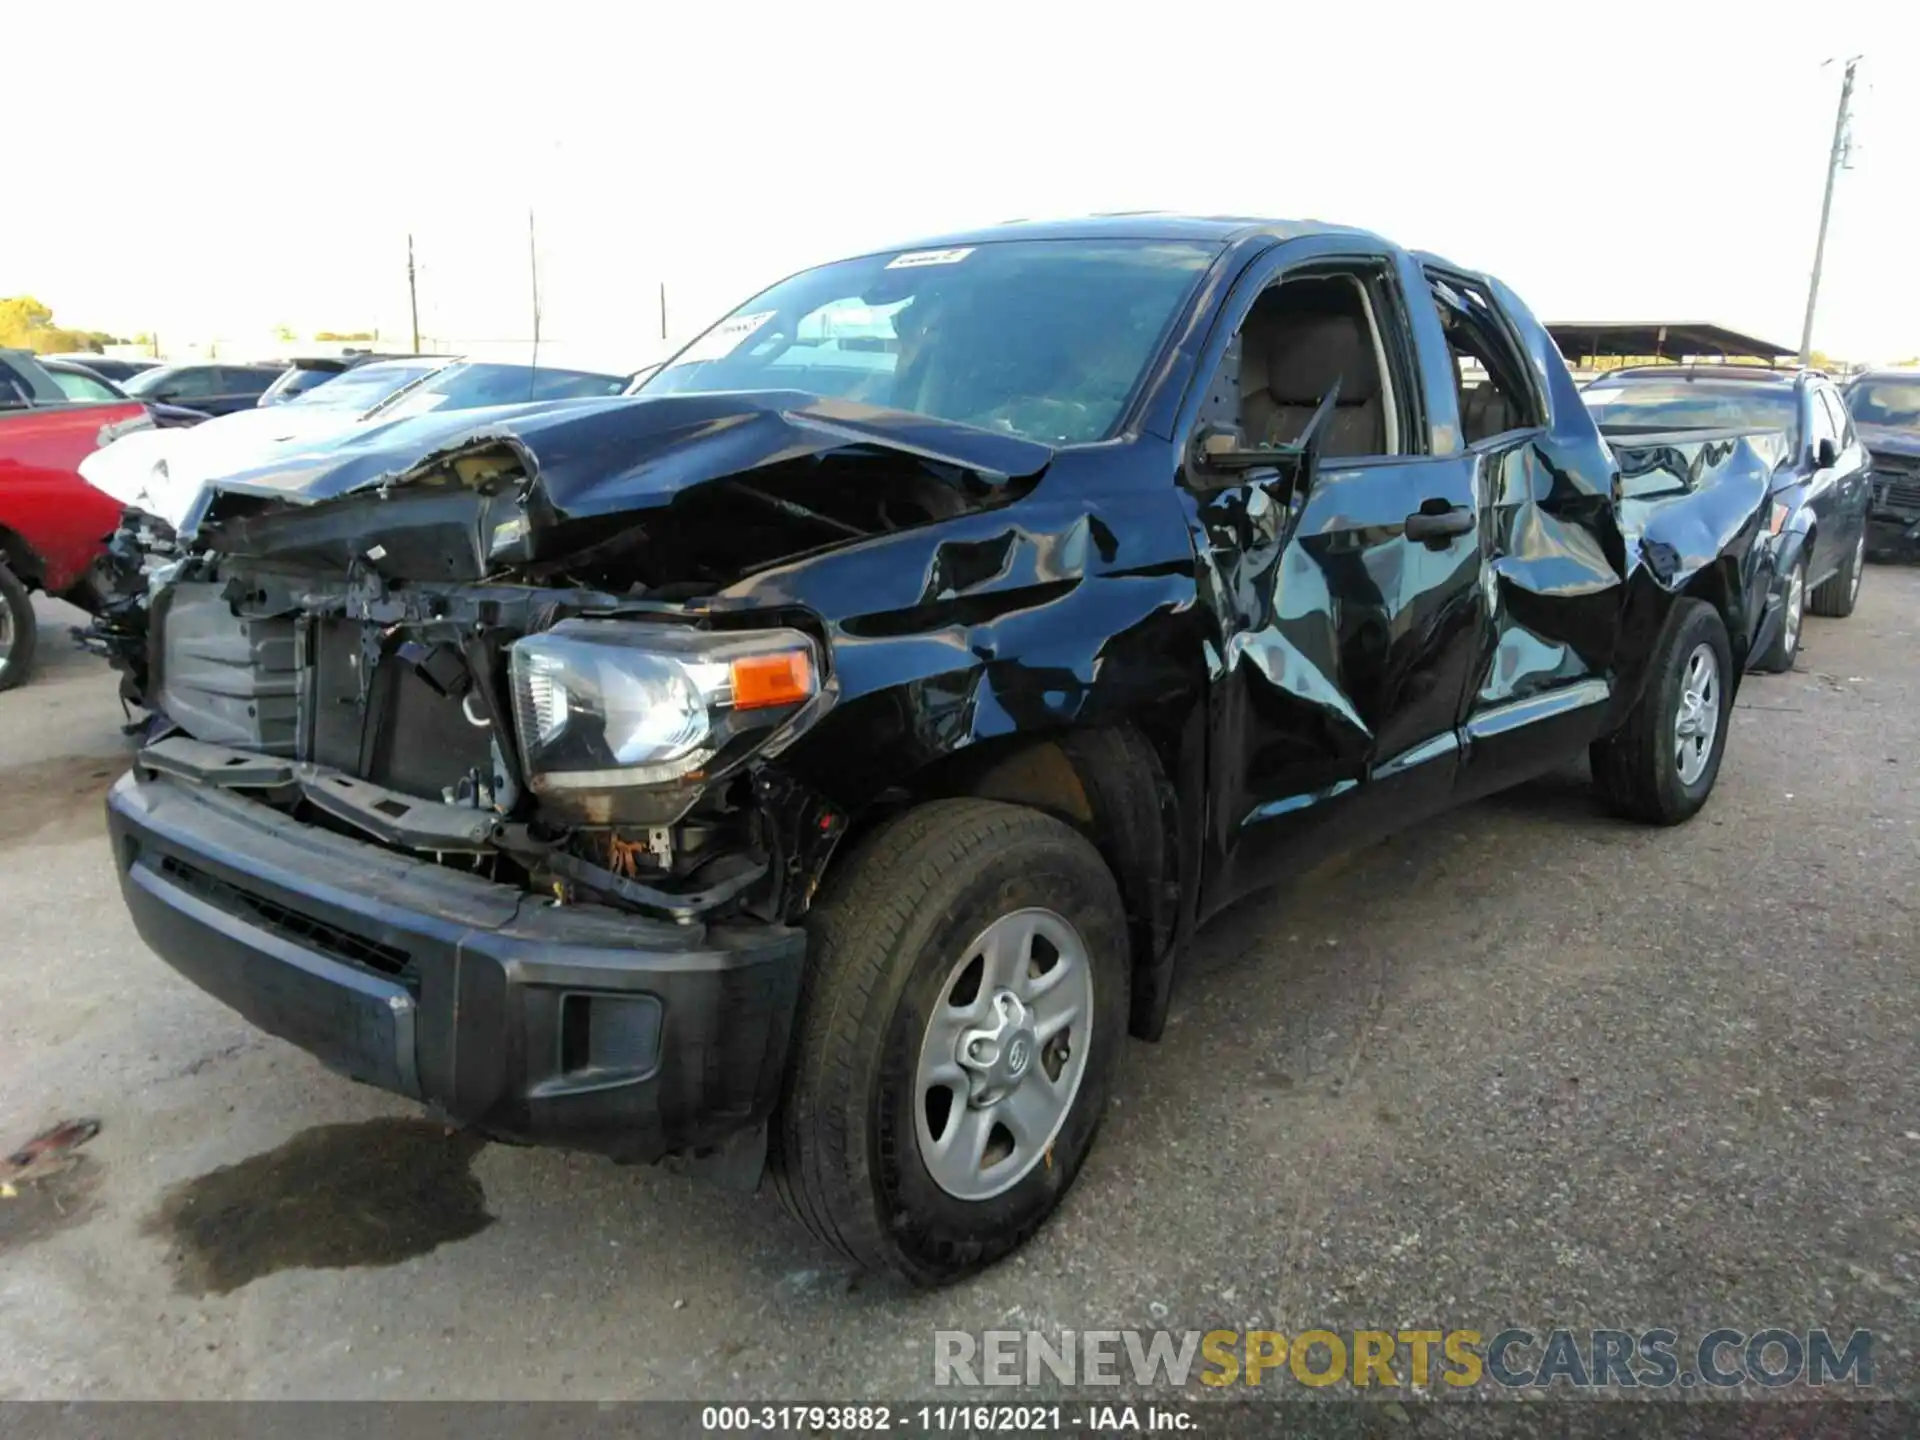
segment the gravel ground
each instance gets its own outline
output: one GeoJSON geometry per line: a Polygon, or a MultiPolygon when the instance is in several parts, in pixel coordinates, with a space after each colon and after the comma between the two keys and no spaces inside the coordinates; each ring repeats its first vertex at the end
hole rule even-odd
{"type": "Polygon", "coordinates": [[[124,761],[111,677],[57,638],[70,614],[48,604],[45,673],[0,708],[0,1140],[14,1141],[67,1114],[101,1119],[81,1164],[0,1204],[0,1397],[900,1397],[930,1394],[935,1330],[993,1328],[1534,1326],[1872,1328],[1878,1388],[1912,1394],[1920,1296],[1920,660],[1920,570],[1874,567],[1852,620],[1809,619],[1798,670],[1745,683],[1718,792],[1705,815],[1679,831],[1648,831],[1598,815],[1572,770],[1478,805],[1240,906],[1205,932],[1162,1044],[1131,1044],[1105,1134],[1062,1214],[1015,1260],[943,1294],[913,1294],[851,1275],[789,1223],[770,1196],[736,1197],[667,1173],[449,1139],[398,1104],[260,1036],[150,958],[124,917],[104,841],[99,796],[124,761]]]}

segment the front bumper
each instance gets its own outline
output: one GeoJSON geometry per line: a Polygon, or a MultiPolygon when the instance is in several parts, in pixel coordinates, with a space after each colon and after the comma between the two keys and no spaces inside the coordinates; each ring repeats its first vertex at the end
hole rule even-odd
{"type": "Polygon", "coordinates": [[[1906,550],[1920,544],[1920,514],[1908,513],[1877,508],[1869,513],[1867,535],[1869,549],[1878,552],[1906,550]]]}
{"type": "Polygon", "coordinates": [[[591,906],[559,907],[519,889],[290,820],[277,810],[217,787],[136,769],[113,786],[106,807],[123,893],[142,938],[169,965],[261,1028],[303,1047],[340,1073],[425,1102],[437,1114],[503,1139],[591,1150],[632,1162],[700,1152],[765,1119],[777,1100],[804,962],[804,932],[772,925],[676,926],[591,906]]]}

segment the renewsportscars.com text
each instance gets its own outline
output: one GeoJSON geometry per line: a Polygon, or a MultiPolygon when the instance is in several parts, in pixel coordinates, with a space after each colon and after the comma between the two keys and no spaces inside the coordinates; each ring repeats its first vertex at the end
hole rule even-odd
{"type": "Polygon", "coordinates": [[[1485,1384],[1506,1388],[1640,1389],[1793,1385],[1869,1387],[1873,1384],[1872,1332],[1859,1329],[1839,1337],[1825,1328],[1722,1327],[1689,1338],[1672,1329],[1504,1330],[1443,1329],[1266,1331],[1066,1330],[1055,1333],[1008,1330],[935,1332],[935,1386],[1162,1386],[1255,1387],[1287,1385],[1462,1389],[1485,1384]]]}

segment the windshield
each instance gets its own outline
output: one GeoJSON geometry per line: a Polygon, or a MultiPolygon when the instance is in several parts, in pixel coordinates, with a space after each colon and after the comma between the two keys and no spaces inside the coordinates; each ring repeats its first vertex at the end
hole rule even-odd
{"type": "Polygon", "coordinates": [[[1675,379],[1610,383],[1602,378],[1582,393],[1582,398],[1597,424],[1604,428],[1654,431],[1673,429],[1769,429],[1786,431],[1791,445],[1798,446],[1797,397],[1792,387],[1759,382],[1675,379]]]}
{"type": "Polygon", "coordinates": [[[1856,423],[1902,428],[1920,429],[1920,379],[1861,380],[1847,393],[1847,404],[1856,423]]]}
{"type": "Polygon", "coordinates": [[[302,370],[302,375],[316,375],[316,381],[284,401],[287,405],[346,409],[362,412],[372,409],[404,387],[431,373],[444,362],[423,360],[419,362],[371,364],[333,375],[302,370]]]}
{"type": "MultiPolygon", "coordinates": [[[[422,384],[396,398],[380,412],[381,419],[395,419],[436,410],[455,411],[535,401],[618,395],[627,387],[626,375],[492,363],[462,363],[448,366],[422,384]]],[[[320,395],[333,388],[331,384],[314,393],[320,395]]]]}
{"type": "Polygon", "coordinates": [[[345,372],[341,369],[295,365],[285,369],[262,393],[258,402],[262,406],[286,403],[345,372]]]}
{"type": "Polygon", "coordinates": [[[885,254],[829,264],[787,279],[750,300],[683,350],[636,390],[645,395],[751,390],[788,390],[900,409],[1052,443],[1083,443],[1108,436],[1182,303],[1217,251],[1209,245],[1139,241],[999,241],[952,249],[885,254]]]}

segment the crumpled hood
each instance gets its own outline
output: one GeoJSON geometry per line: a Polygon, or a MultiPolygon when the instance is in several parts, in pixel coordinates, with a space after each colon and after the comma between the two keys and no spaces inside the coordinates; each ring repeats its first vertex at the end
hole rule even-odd
{"type": "Polygon", "coordinates": [[[1053,459],[1053,449],[1037,442],[940,419],[796,392],[731,392],[555,401],[404,419],[276,454],[270,462],[223,476],[207,486],[183,534],[218,512],[224,494],[274,498],[299,506],[409,485],[449,459],[504,447],[518,457],[529,495],[565,519],[592,517],[664,504],[689,487],[790,461],[864,446],[890,450],[1001,480],[1037,474],[1053,459]]]}
{"type": "Polygon", "coordinates": [[[1871,451],[1908,456],[1920,457],[1920,430],[1856,423],[1856,431],[1861,442],[1871,451]]]}
{"type": "Polygon", "coordinates": [[[265,455],[287,445],[299,447],[319,438],[352,431],[361,413],[358,409],[311,405],[247,409],[190,427],[146,430],[125,436],[88,456],[78,468],[88,483],[122,503],[159,517],[178,529],[208,479],[256,463],[265,455]]]}

